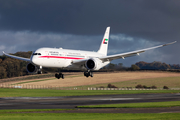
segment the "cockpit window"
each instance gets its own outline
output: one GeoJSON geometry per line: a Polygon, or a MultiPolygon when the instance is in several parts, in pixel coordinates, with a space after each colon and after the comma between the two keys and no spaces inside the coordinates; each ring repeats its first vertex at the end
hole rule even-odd
{"type": "Polygon", "coordinates": [[[33,53],[33,55],[41,55],[41,53],[33,53]]]}

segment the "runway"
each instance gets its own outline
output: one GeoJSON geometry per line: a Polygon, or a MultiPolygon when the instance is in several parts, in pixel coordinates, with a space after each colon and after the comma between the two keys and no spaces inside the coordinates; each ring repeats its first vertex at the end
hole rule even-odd
{"type": "MultiPolygon", "coordinates": [[[[133,108],[125,108],[115,109],[113,108],[109,109],[105,108],[101,109],[82,109],[76,108],[77,106],[84,105],[88,105],[107,104],[126,103],[130,103],[151,102],[172,101],[179,101],[180,99],[180,95],[179,93],[177,94],[134,94],[114,95],[108,95],[88,96],[80,96],[60,97],[10,97],[0,98],[0,109],[73,109],[75,110],[64,111],[64,112],[93,112],[102,113],[106,112],[113,113],[144,113],[148,112],[152,113],[157,112],[180,112],[180,107],[164,108],[141,108],[143,109],[137,108],[139,109],[133,108]]],[[[63,112],[62,110],[58,112],[63,112]]]]}

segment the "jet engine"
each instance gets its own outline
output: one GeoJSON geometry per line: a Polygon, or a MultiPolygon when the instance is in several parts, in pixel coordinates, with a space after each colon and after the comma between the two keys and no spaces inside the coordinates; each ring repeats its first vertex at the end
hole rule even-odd
{"type": "Polygon", "coordinates": [[[27,71],[30,73],[38,72],[37,71],[37,67],[31,63],[28,63],[26,67],[27,71]]]}
{"type": "Polygon", "coordinates": [[[93,58],[88,60],[87,60],[85,64],[85,67],[89,70],[99,70],[102,66],[102,61],[97,58],[93,58]]]}

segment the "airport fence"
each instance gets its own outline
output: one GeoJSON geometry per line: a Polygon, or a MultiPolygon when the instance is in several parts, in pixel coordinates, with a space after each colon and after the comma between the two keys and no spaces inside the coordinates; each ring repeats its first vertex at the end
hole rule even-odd
{"type": "MultiPolygon", "coordinates": [[[[17,85],[13,84],[9,84],[1,83],[0,86],[0,88],[4,88],[19,89],[47,89],[62,90],[163,90],[162,88],[160,89],[146,89],[140,88],[142,89],[138,88],[134,88],[130,87],[124,88],[103,88],[87,87],[82,87],[84,86],[80,87],[82,86],[78,87],[65,87],[55,86],[39,85],[35,85],[31,84],[33,85],[27,84],[29,85],[25,84],[19,84],[17,85]]],[[[170,88],[172,89],[168,89],[171,90],[180,90],[180,88],[170,88]]]]}

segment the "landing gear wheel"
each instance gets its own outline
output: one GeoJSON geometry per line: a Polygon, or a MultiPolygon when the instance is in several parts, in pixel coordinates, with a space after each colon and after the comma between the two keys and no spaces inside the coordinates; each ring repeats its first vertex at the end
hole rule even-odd
{"type": "Polygon", "coordinates": [[[84,72],[84,76],[89,77],[88,74],[88,72],[84,72]]]}
{"type": "Polygon", "coordinates": [[[55,76],[57,79],[61,79],[60,78],[64,79],[64,74],[60,73],[56,73],[55,76]]]}
{"type": "Polygon", "coordinates": [[[93,77],[93,73],[90,71],[86,71],[88,72],[84,72],[84,76],[89,77],[89,76],[93,77]]]}
{"type": "Polygon", "coordinates": [[[62,73],[61,78],[64,79],[64,74],[63,75],[62,73]]]}
{"type": "Polygon", "coordinates": [[[38,70],[37,74],[42,74],[42,71],[40,70],[38,70]]]}
{"type": "Polygon", "coordinates": [[[59,79],[59,74],[57,72],[55,75],[55,78],[59,79]]]}
{"type": "Polygon", "coordinates": [[[93,73],[91,72],[90,76],[93,77],[93,73]]]}

